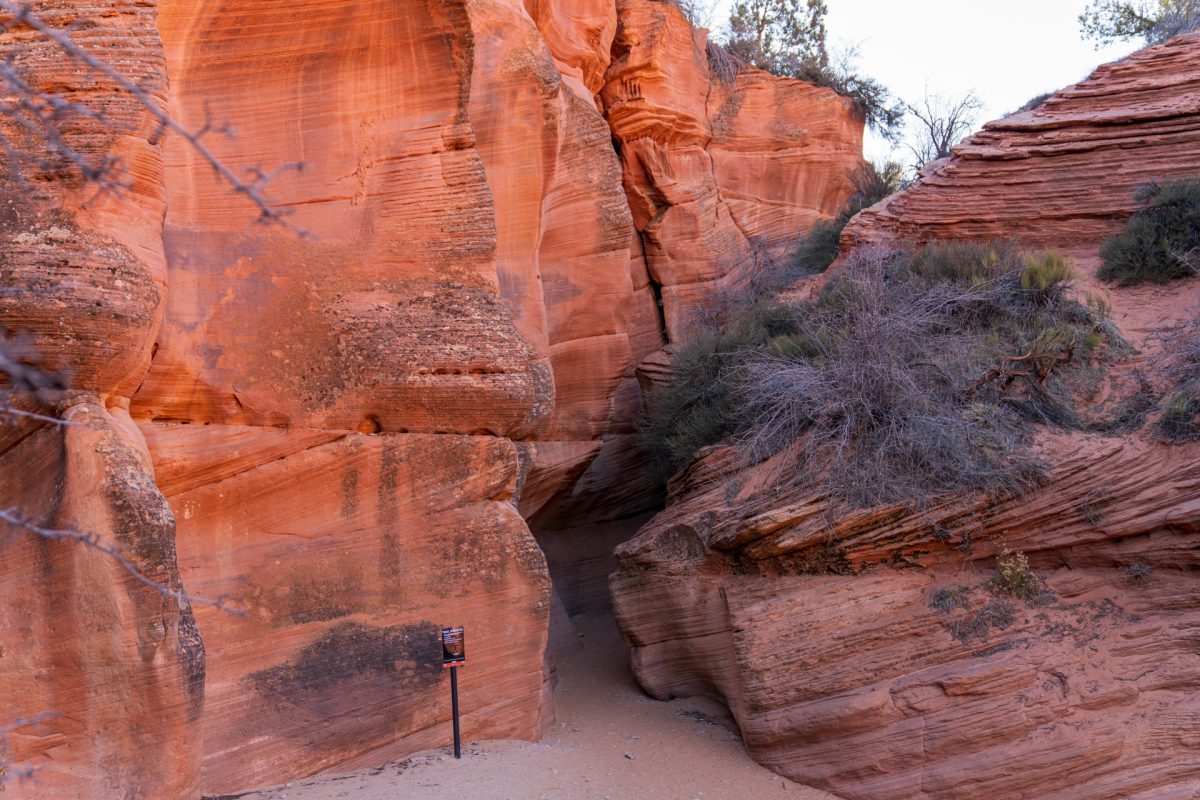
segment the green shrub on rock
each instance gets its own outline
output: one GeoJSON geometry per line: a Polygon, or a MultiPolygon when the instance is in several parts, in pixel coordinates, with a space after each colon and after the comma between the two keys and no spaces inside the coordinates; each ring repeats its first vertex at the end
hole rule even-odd
{"type": "Polygon", "coordinates": [[[1109,239],[1100,250],[1103,264],[1097,274],[1099,278],[1125,286],[1148,282],[1161,284],[1176,279],[1196,276],[1200,271],[1200,176],[1159,185],[1151,184],[1140,189],[1138,197],[1146,204],[1130,218],[1122,232],[1109,239]]]}
{"type": "Polygon", "coordinates": [[[1037,302],[1044,303],[1061,294],[1074,276],[1075,272],[1073,263],[1070,259],[1055,251],[1049,251],[1038,256],[1034,256],[1027,259],[1025,268],[1021,276],[1021,288],[1037,302]]]}
{"type": "Polygon", "coordinates": [[[1009,274],[1019,274],[1023,266],[1020,252],[1015,242],[1009,241],[981,242],[947,242],[933,241],[913,253],[908,271],[913,278],[925,286],[948,284],[970,287],[979,287],[1009,274]]]}
{"type": "Polygon", "coordinates": [[[904,175],[902,166],[894,161],[877,165],[866,161],[848,175],[854,190],[838,216],[828,220],[819,220],[808,233],[798,243],[792,257],[792,270],[801,273],[813,274],[825,271],[839,256],[841,234],[851,219],[863,210],[876,204],[904,187],[904,175]]]}
{"type": "Polygon", "coordinates": [[[1042,590],[1042,584],[1039,578],[1031,571],[1027,557],[1023,552],[1009,549],[1006,543],[1000,543],[996,557],[996,566],[997,574],[989,582],[988,586],[995,593],[1007,595],[1027,601],[1042,590]]]}

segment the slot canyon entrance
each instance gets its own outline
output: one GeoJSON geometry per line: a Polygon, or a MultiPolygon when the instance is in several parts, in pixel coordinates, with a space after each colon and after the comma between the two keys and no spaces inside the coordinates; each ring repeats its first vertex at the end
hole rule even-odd
{"type": "MultiPolygon", "coordinates": [[[[834,796],[793,783],[759,766],[746,755],[727,712],[717,703],[701,699],[682,699],[664,703],[649,698],[639,689],[628,668],[628,651],[609,612],[597,611],[562,620],[555,653],[557,680],[555,695],[557,719],[541,743],[473,740],[469,709],[465,709],[463,759],[456,762],[449,747],[424,752],[403,760],[349,775],[313,779],[263,791],[208,800],[390,800],[409,797],[443,800],[474,798],[525,800],[621,800],[706,798],[713,800],[750,796],[798,798],[802,800],[836,800],[834,796]]],[[[463,670],[463,678],[469,681],[470,665],[463,670]]]]}
{"type": "MultiPolygon", "coordinates": [[[[631,538],[655,513],[650,511],[638,517],[534,535],[545,553],[554,586],[547,663],[553,677],[554,715],[540,743],[478,740],[472,733],[471,708],[463,709],[463,760],[455,761],[451,747],[441,747],[371,769],[343,775],[319,777],[245,794],[210,796],[204,800],[390,800],[397,797],[419,797],[438,800],[469,798],[637,800],[644,798],[732,798],[752,795],[810,800],[836,800],[834,796],[792,782],[753,762],[745,752],[733,718],[720,703],[704,698],[682,698],[660,703],[640,689],[629,667],[629,648],[621,638],[612,611],[607,578],[616,567],[614,548],[631,538]]],[[[471,682],[470,659],[459,677],[464,683],[471,682]]]]}

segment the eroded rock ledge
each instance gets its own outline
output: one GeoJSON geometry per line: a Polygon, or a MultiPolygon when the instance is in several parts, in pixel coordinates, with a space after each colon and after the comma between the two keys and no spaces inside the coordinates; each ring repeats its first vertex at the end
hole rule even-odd
{"type": "Polygon", "coordinates": [[[1191,34],[1103,66],[1080,83],[1054,93],[1035,108],[990,123],[955,149],[953,158],[933,163],[913,187],[859,214],[843,232],[843,252],[865,243],[902,240],[1017,238],[1028,245],[1090,250],[1138,207],[1134,191],[1145,182],[1194,173],[1200,168],[1200,34],[1191,34]]]}
{"type": "Polygon", "coordinates": [[[1045,443],[1056,466],[1050,487],[1032,496],[996,503],[979,498],[953,499],[919,514],[893,507],[833,518],[825,498],[795,490],[790,476],[805,467],[786,458],[726,476],[685,495],[618,551],[621,566],[612,583],[619,623],[634,648],[634,673],[654,697],[703,695],[726,702],[738,720],[750,754],[774,770],[849,798],[1055,797],[1163,797],[1196,785],[1196,744],[1189,731],[1200,712],[1195,691],[1200,675],[1194,632],[1200,623],[1200,597],[1195,578],[1200,561],[1200,449],[1082,436],[1045,443]],[[1006,611],[984,586],[995,574],[991,559],[999,539],[1024,552],[1054,594],[1006,611]],[[939,593],[953,592],[954,607],[940,611],[939,593]]]}

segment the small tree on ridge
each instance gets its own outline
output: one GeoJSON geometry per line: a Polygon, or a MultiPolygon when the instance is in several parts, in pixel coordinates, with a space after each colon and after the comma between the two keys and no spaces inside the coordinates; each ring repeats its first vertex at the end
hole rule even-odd
{"type": "Polygon", "coordinates": [[[1151,45],[1162,42],[1179,35],[1200,29],[1200,0],[1093,0],[1078,17],[1083,37],[1096,43],[1097,47],[1114,42],[1140,39],[1151,45]]]}

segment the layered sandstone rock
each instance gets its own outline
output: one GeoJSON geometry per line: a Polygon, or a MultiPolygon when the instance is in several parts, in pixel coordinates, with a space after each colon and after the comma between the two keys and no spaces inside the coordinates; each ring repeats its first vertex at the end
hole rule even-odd
{"type": "MultiPolygon", "coordinates": [[[[12,787],[17,798],[196,798],[381,762],[449,740],[449,704],[435,636],[438,624],[466,624],[471,657],[462,679],[465,734],[471,738],[536,738],[552,716],[545,658],[553,572],[574,608],[599,605],[608,552],[662,498],[633,430],[641,401],[635,368],[667,339],[635,201],[600,101],[619,29],[634,32],[645,9],[608,0],[317,0],[283,7],[276,0],[43,3],[37,8],[58,24],[83,19],[81,43],[106,55],[190,129],[229,123],[235,135],[208,134],[204,143],[240,176],[288,163],[267,189],[294,229],[252,225],[255,212],[179,137],[160,137],[142,109],[20,29],[2,37],[52,87],[64,87],[129,129],[119,135],[88,122],[73,132],[88,155],[120,155],[133,179],[131,192],[94,198],[62,169],[35,178],[36,194],[5,184],[2,324],[32,334],[46,367],[70,370],[73,393],[45,400],[74,424],[10,426],[0,441],[3,499],[42,522],[93,532],[130,554],[132,573],[101,553],[20,533],[1,558],[0,694],[21,698],[2,717],[58,711],[62,717],[11,736],[13,759],[42,770],[37,781],[12,787]],[[243,609],[242,615],[155,592],[134,575],[243,609]],[[531,526],[556,560],[549,571],[531,526]]],[[[846,105],[827,93],[751,75],[713,112],[704,109],[709,83],[701,35],[685,34],[652,79],[697,90],[710,161],[704,192],[726,192],[719,213],[748,232],[723,245],[658,231],[651,251],[695,264],[698,275],[727,274],[755,241],[778,243],[842,202],[841,163],[858,150],[860,131],[846,105]]],[[[668,27],[684,31],[678,10],[662,5],[668,27]]]]}
{"type": "MultiPolygon", "coordinates": [[[[250,228],[220,182],[178,140],[168,147],[168,311],[153,367],[133,403],[157,461],[171,467],[161,480],[179,519],[179,552],[185,585],[200,595],[237,598],[248,606],[244,619],[205,608],[198,615],[209,661],[201,790],[230,793],[336,767],[381,762],[446,740],[449,703],[435,635],[440,624],[466,624],[473,657],[462,684],[469,737],[536,738],[541,724],[549,583],[543,558],[514,504],[521,470],[513,437],[534,435],[551,425],[557,408],[550,354],[504,296],[508,224],[522,207],[513,201],[500,215],[471,115],[474,60],[480,52],[465,5],[415,1],[400,3],[323,2],[307,17],[277,13],[277,3],[239,3],[238,13],[258,24],[236,25],[222,2],[158,4],[176,115],[194,127],[209,113],[241,121],[238,139],[213,145],[239,169],[307,154],[305,170],[275,183],[276,201],[296,209],[289,221],[308,235],[250,228]]],[[[544,313],[541,296],[517,298],[544,313]]],[[[528,40],[516,53],[532,57],[528,40]]]]}
{"type": "MultiPolygon", "coordinates": [[[[1144,430],[1119,436],[1040,432],[1037,446],[1052,472],[1046,488],[1015,498],[952,495],[924,508],[846,509],[819,491],[798,451],[749,467],[732,448],[713,448],[673,481],[669,507],[617,552],[622,566],[611,582],[618,619],[634,651],[634,669],[643,686],[656,696],[699,694],[719,699],[732,709],[751,755],[775,770],[851,798],[1186,798],[1200,781],[1194,725],[1199,716],[1200,651],[1194,632],[1200,623],[1200,446],[1165,443],[1144,430]],[[1022,603],[994,589],[999,544],[1024,552],[1047,590],[1022,603]]],[[[910,189],[861,214],[848,228],[842,246],[907,240],[1018,238],[1028,245],[1073,251],[1089,284],[1101,243],[1133,209],[1132,190],[1138,182],[1196,171],[1200,164],[1200,36],[1141,52],[1054,96],[1038,109],[989,125],[910,189]]],[[[1151,334],[1196,309],[1200,285],[1192,279],[1166,287],[1113,289],[1114,318],[1142,353],[1114,369],[1118,381],[1140,367],[1153,380],[1159,343],[1151,334]]]]}
{"type": "Polygon", "coordinates": [[[1192,729],[1200,709],[1194,690],[1200,680],[1200,658],[1192,632],[1200,622],[1200,600],[1194,576],[1200,561],[1200,448],[1086,437],[1069,437],[1047,444],[1056,469],[1047,490],[1001,503],[981,498],[954,498],[918,514],[903,508],[880,508],[853,514],[838,511],[792,479],[805,466],[787,458],[702,483],[617,551],[622,565],[612,584],[619,622],[634,649],[633,666],[640,683],[655,697],[701,695],[724,701],[736,716],[750,754],[770,768],[849,798],[956,798],[965,796],[1063,798],[1180,796],[1200,778],[1192,729]],[[999,541],[1028,554],[1032,567],[1052,591],[1027,604],[996,597],[986,584],[996,575],[991,559],[999,541]]]}
{"type": "MultiPolygon", "coordinates": [[[[532,473],[520,507],[549,553],[566,554],[571,548],[550,545],[555,538],[580,541],[596,537],[613,543],[633,532],[639,514],[661,506],[661,491],[651,460],[637,448],[634,422],[640,413],[642,393],[635,367],[661,350],[664,339],[681,340],[692,308],[726,283],[743,280],[755,265],[765,269],[786,258],[797,233],[838,212],[850,191],[846,172],[861,163],[862,123],[847,101],[830,91],[748,69],[727,84],[715,74],[707,58],[706,31],[692,29],[674,5],[650,0],[626,0],[610,5],[617,24],[610,27],[592,3],[561,3],[555,18],[546,13],[546,3],[527,3],[565,76],[590,72],[596,42],[612,60],[599,93],[607,124],[600,133],[616,144],[623,192],[622,224],[631,219],[630,275],[634,292],[627,323],[631,360],[625,361],[618,381],[603,392],[595,391],[612,373],[581,375],[589,393],[610,403],[609,423],[597,449],[577,457],[578,446],[558,441],[536,445],[548,469],[532,473]],[[580,44],[578,36],[563,44],[560,21],[569,8],[570,17],[591,31],[591,48],[580,44]],[[547,489],[556,484],[571,488],[551,496],[547,489]]],[[[550,559],[556,574],[589,576],[564,587],[565,596],[604,598],[592,585],[611,560],[582,559],[557,563],[550,559]]],[[[611,152],[601,158],[597,147],[592,169],[613,164],[611,152]]],[[[579,321],[582,303],[564,307],[579,321]]],[[[542,439],[564,439],[553,430],[542,439]]]]}
{"type": "Polygon", "coordinates": [[[1091,250],[1137,207],[1134,192],[1142,183],[1193,174],[1200,169],[1200,34],[1191,34],[1103,66],[1084,81],[1053,94],[1035,108],[990,123],[955,149],[953,158],[933,163],[912,187],[863,212],[846,227],[842,238],[843,252],[863,243],[904,240],[1016,238],[1028,245],[1091,250]]]}

